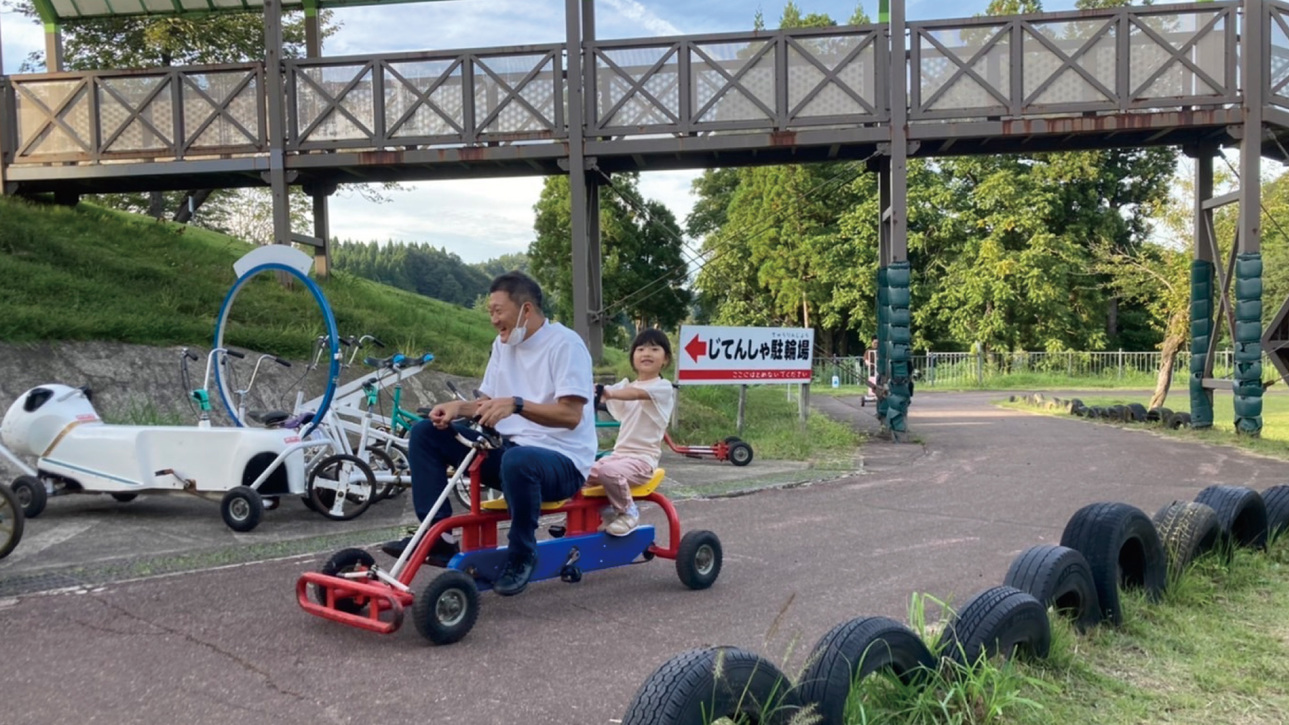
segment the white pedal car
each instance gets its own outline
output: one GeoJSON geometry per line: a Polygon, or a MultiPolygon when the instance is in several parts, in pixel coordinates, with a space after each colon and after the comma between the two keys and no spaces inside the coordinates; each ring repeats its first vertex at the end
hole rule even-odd
{"type": "Polygon", "coordinates": [[[8,410],[0,424],[0,440],[17,454],[36,457],[36,469],[14,480],[12,489],[26,517],[39,516],[50,494],[77,493],[106,493],[123,502],[143,493],[188,493],[219,501],[225,524],[237,531],[250,531],[259,523],[263,510],[277,506],[277,496],[306,496],[304,450],[310,443],[302,443],[296,431],[238,428],[109,425],[102,422],[84,389],[49,383],[25,392],[8,410]]]}

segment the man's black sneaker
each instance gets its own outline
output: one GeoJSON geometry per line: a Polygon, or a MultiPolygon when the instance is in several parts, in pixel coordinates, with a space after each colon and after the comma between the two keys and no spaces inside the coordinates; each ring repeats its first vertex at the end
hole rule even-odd
{"type": "Polygon", "coordinates": [[[521,593],[527,586],[534,572],[537,559],[536,554],[531,554],[526,557],[509,559],[500,577],[495,583],[493,588],[496,593],[503,596],[512,596],[521,593]]]}
{"type": "MultiPolygon", "coordinates": [[[[446,567],[448,563],[460,550],[457,543],[449,543],[440,536],[436,538],[425,561],[433,566],[446,567]]],[[[411,542],[413,536],[409,536],[400,540],[385,542],[380,547],[384,553],[396,559],[402,555],[404,551],[411,542]]]]}

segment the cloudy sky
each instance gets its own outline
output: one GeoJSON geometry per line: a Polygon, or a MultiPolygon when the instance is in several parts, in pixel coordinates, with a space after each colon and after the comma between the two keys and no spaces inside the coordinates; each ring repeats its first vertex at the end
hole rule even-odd
{"type": "MultiPolygon", "coordinates": [[[[524,251],[532,238],[533,206],[540,192],[541,179],[533,178],[416,183],[384,205],[371,204],[352,192],[341,191],[332,203],[332,233],[344,239],[425,241],[444,247],[472,263],[506,253],[524,251]]],[[[327,41],[323,54],[338,55],[552,43],[564,41],[564,0],[449,0],[340,10],[334,14],[342,29],[327,41]]],[[[597,33],[603,39],[750,30],[756,10],[761,9],[769,26],[776,26],[783,7],[783,0],[596,0],[597,33]]],[[[16,14],[0,11],[0,38],[5,72],[15,73],[28,53],[43,46],[41,27],[16,14]]],[[[697,172],[652,172],[641,176],[643,193],[666,203],[682,221],[693,205],[690,184],[697,172]]],[[[963,17],[981,13],[989,0],[907,0],[907,14],[910,20],[963,17]]],[[[796,0],[804,12],[825,13],[842,23],[851,16],[858,4],[853,0],[796,0]]],[[[1075,0],[1048,0],[1042,4],[1048,11],[1071,10],[1075,0]]],[[[858,2],[872,18],[877,16],[877,0],[858,2]]]]}

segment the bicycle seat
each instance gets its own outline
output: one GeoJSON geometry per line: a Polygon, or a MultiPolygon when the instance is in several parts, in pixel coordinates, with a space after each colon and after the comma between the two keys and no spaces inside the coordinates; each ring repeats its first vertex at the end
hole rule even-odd
{"type": "Polygon", "coordinates": [[[278,410],[272,410],[270,411],[249,411],[248,416],[252,420],[267,426],[276,426],[281,424],[287,420],[290,416],[289,412],[278,410]]]}
{"type": "Polygon", "coordinates": [[[406,360],[406,356],[400,353],[396,353],[386,358],[366,357],[363,360],[364,365],[371,367],[380,369],[391,368],[396,364],[406,360]]]}

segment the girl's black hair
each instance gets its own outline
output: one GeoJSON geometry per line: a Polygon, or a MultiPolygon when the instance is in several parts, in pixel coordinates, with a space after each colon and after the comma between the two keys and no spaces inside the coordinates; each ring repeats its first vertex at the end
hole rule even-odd
{"type": "Polygon", "coordinates": [[[672,357],[672,353],[670,343],[667,337],[662,331],[652,328],[646,328],[637,334],[631,344],[629,351],[629,361],[634,371],[634,353],[637,348],[651,344],[663,348],[669,363],[672,357]]]}

